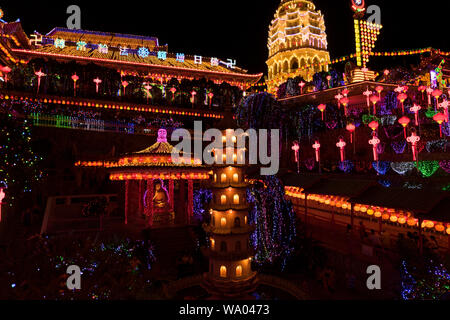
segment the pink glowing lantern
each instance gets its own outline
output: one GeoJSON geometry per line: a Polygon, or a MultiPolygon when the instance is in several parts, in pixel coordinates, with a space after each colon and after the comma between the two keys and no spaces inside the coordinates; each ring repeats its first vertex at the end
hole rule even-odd
{"type": "Polygon", "coordinates": [[[76,96],[76,84],[79,79],[79,78],[76,74],[76,73],[71,77],[74,83],[74,96],[76,96]]]}
{"type": "Polygon", "coordinates": [[[324,121],[324,113],[326,109],[326,105],[324,104],[320,104],[318,107],[318,108],[321,112],[322,117],[322,121],[324,121]]]}
{"type": "Polygon", "coordinates": [[[378,94],[379,99],[381,100],[381,92],[385,89],[381,86],[377,86],[375,89],[375,90],[378,94]]]}
{"type": "Polygon", "coordinates": [[[380,143],[381,142],[379,138],[377,137],[376,132],[373,132],[373,137],[370,141],[369,139],[369,144],[373,146],[373,153],[374,161],[378,161],[379,160],[378,155],[377,148],[380,143]]]}
{"type": "Polygon", "coordinates": [[[6,66],[3,67],[2,68],[1,66],[0,71],[5,74],[5,83],[9,82],[8,81],[8,74],[13,70],[10,67],[6,66]]]}
{"type": "Polygon", "coordinates": [[[342,92],[342,94],[345,96],[343,97],[347,97],[349,93],[349,90],[348,89],[344,89],[342,92]]]}
{"type": "Polygon", "coordinates": [[[426,90],[428,98],[428,105],[431,106],[431,96],[434,91],[432,88],[428,87],[426,90]]]}
{"type": "Polygon", "coordinates": [[[380,100],[381,99],[377,96],[373,95],[372,97],[371,95],[370,101],[372,102],[373,106],[373,115],[376,115],[376,105],[380,100]]]}
{"type": "Polygon", "coordinates": [[[126,94],[126,87],[130,84],[126,81],[122,81],[122,85],[124,89],[123,95],[125,96],[126,94]]]}
{"type": "Polygon", "coordinates": [[[437,122],[439,125],[440,131],[440,135],[441,139],[443,137],[442,130],[442,125],[445,120],[446,120],[446,116],[442,113],[437,113],[433,118],[433,120],[437,122]]]}
{"type": "Polygon", "coordinates": [[[407,142],[411,143],[412,147],[413,159],[413,161],[417,161],[418,160],[417,153],[417,144],[420,140],[420,137],[416,135],[417,134],[413,131],[410,137],[407,138],[407,142]]]}
{"type": "Polygon", "coordinates": [[[174,101],[175,94],[177,91],[178,90],[174,87],[173,86],[170,90],[170,91],[172,94],[172,101],[174,101]]]}
{"type": "Polygon", "coordinates": [[[299,83],[300,91],[301,89],[301,94],[303,94],[303,88],[306,84],[306,83],[302,81],[299,83]]]}
{"type": "Polygon", "coordinates": [[[321,145],[317,139],[315,142],[316,143],[312,145],[313,149],[315,149],[315,154],[316,162],[320,163],[320,149],[321,145]]]}
{"type": "Polygon", "coordinates": [[[97,77],[97,78],[92,81],[96,84],[96,92],[97,94],[99,90],[99,86],[102,82],[102,80],[97,77]]]}
{"type": "Polygon", "coordinates": [[[345,149],[346,143],[341,137],[339,141],[336,145],[340,150],[340,154],[341,162],[344,162],[345,160],[345,149]]]}
{"type": "Polygon", "coordinates": [[[350,140],[352,144],[353,142],[353,135],[356,129],[356,126],[353,124],[349,124],[346,126],[346,130],[350,132],[350,140]]]}
{"type": "Polygon", "coordinates": [[[330,80],[332,79],[331,75],[327,75],[326,80],[327,78],[328,84],[329,89],[330,87],[330,80]]]}
{"type": "Polygon", "coordinates": [[[368,125],[372,130],[373,132],[377,130],[379,128],[379,124],[378,122],[374,120],[375,121],[370,122],[368,125]]]}
{"type": "Polygon", "coordinates": [[[340,109],[341,103],[341,99],[345,98],[344,97],[340,92],[339,94],[335,96],[336,101],[337,99],[338,105],[338,109],[340,109]]]}
{"type": "Polygon", "coordinates": [[[144,83],[144,88],[146,89],[147,97],[147,103],[148,105],[148,100],[151,95],[150,91],[152,88],[152,86],[146,83],[144,83]]]}
{"type": "Polygon", "coordinates": [[[415,118],[416,126],[420,125],[419,124],[419,112],[422,108],[421,106],[414,104],[413,107],[410,108],[411,111],[415,113],[415,118]]]}
{"type": "Polygon", "coordinates": [[[384,75],[387,76],[390,74],[390,71],[387,69],[384,70],[384,75]]]}
{"type": "Polygon", "coordinates": [[[403,93],[400,93],[397,98],[400,102],[402,107],[402,111],[403,115],[405,113],[404,110],[404,101],[408,98],[407,94],[403,93]]]}
{"type": "Polygon", "coordinates": [[[299,152],[300,146],[298,142],[296,141],[295,141],[291,149],[294,151],[295,155],[295,161],[297,164],[297,171],[299,174],[299,152]]]}
{"type": "Polygon", "coordinates": [[[344,107],[344,113],[346,117],[347,115],[347,107],[349,103],[349,98],[345,97],[342,100],[341,98],[341,103],[344,107]]]}
{"type": "Polygon", "coordinates": [[[364,93],[363,91],[363,95],[367,96],[366,97],[367,105],[367,107],[370,107],[370,101],[369,99],[372,94],[372,90],[371,92],[367,87],[367,89],[364,93]]]}
{"type": "Polygon", "coordinates": [[[195,97],[197,94],[197,92],[193,90],[191,93],[191,98],[192,106],[194,109],[195,97]]]}
{"type": "Polygon", "coordinates": [[[38,80],[37,93],[39,93],[39,90],[41,82],[41,78],[47,75],[40,70],[36,72],[35,73],[35,74],[38,78],[38,80]]]}
{"type": "Polygon", "coordinates": [[[406,128],[409,124],[410,123],[410,119],[407,117],[405,116],[401,118],[397,121],[403,126],[404,132],[404,136],[405,140],[407,138],[406,133],[406,128]]]}
{"type": "Polygon", "coordinates": [[[394,90],[395,92],[399,94],[403,92],[404,89],[402,85],[401,87],[400,85],[395,89],[394,90]]]}
{"type": "Polygon", "coordinates": [[[4,189],[2,188],[0,188],[0,223],[2,219],[2,211],[3,199],[5,198],[6,194],[4,193],[4,189]]]}
{"type": "Polygon", "coordinates": [[[207,94],[209,95],[207,95],[209,99],[209,106],[211,109],[212,102],[212,98],[213,100],[214,95],[211,91],[210,93],[207,94]]]}
{"type": "Polygon", "coordinates": [[[424,92],[426,91],[427,87],[423,85],[421,86],[419,86],[418,89],[422,94],[422,100],[424,100],[424,92]]]}
{"type": "Polygon", "coordinates": [[[449,118],[448,107],[449,103],[448,100],[446,100],[441,103],[440,103],[439,107],[444,109],[444,115],[446,116],[446,120],[444,121],[449,122],[449,118]]]}

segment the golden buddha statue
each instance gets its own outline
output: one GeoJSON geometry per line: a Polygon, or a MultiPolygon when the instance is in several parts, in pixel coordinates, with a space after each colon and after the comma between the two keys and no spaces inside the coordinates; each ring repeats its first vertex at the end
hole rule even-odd
{"type": "Polygon", "coordinates": [[[169,195],[167,191],[163,186],[163,182],[160,180],[156,180],[154,186],[155,187],[154,191],[154,195],[152,200],[153,208],[153,223],[160,225],[167,225],[173,223],[174,219],[174,213],[170,205],[170,200],[169,195]]]}

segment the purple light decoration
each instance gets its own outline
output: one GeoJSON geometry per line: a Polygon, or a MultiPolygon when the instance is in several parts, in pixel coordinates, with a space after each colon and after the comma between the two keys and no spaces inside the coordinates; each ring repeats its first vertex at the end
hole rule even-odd
{"type": "Polygon", "coordinates": [[[378,183],[384,187],[387,188],[391,187],[392,184],[391,181],[387,180],[379,180],[378,183]]]}
{"type": "Polygon", "coordinates": [[[339,163],[338,168],[345,173],[349,173],[353,170],[354,166],[351,160],[346,160],[339,163]]]}
{"type": "Polygon", "coordinates": [[[386,161],[377,161],[379,162],[374,162],[373,161],[372,166],[378,174],[383,175],[385,175],[389,169],[390,167],[390,162],[386,161]]]}
{"type": "Polygon", "coordinates": [[[309,158],[304,161],[305,166],[309,171],[313,170],[313,169],[315,166],[315,159],[313,158],[309,158]]]}
{"type": "Polygon", "coordinates": [[[445,171],[445,172],[450,173],[450,160],[443,160],[439,162],[440,167],[445,171]]]}
{"type": "Polygon", "coordinates": [[[337,121],[333,120],[326,122],[326,124],[327,128],[331,130],[336,128],[337,124],[337,121]]]}
{"type": "Polygon", "coordinates": [[[396,154],[400,154],[404,153],[405,150],[407,145],[407,142],[403,140],[403,141],[396,142],[392,142],[391,145],[393,149],[396,154]]]}

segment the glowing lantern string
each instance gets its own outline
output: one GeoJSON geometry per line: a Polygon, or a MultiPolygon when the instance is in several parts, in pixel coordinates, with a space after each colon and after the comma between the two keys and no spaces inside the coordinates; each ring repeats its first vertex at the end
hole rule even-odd
{"type": "Polygon", "coordinates": [[[372,145],[374,161],[378,161],[378,155],[377,148],[380,143],[381,142],[379,138],[377,137],[376,132],[373,132],[373,137],[370,141],[369,139],[369,144],[372,145]]]}
{"type": "Polygon", "coordinates": [[[372,94],[372,90],[371,92],[367,87],[367,89],[364,93],[363,91],[363,95],[367,96],[366,97],[367,105],[367,107],[370,107],[370,101],[369,99],[372,94]]]}
{"type": "Polygon", "coordinates": [[[424,92],[426,91],[427,87],[422,85],[423,86],[419,86],[418,89],[422,94],[422,100],[424,100],[424,92]]]}
{"type": "Polygon", "coordinates": [[[344,107],[344,115],[347,116],[347,106],[349,102],[349,100],[346,96],[345,98],[341,99],[341,103],[344,107]]]}
{"type": "Polygon", "coordinates": [[[373,95],[370,99],[371,103],[372,101],[373,107],[373,115],[376,115],[376,105],[380,100],[381,99],[377,96],[373,95]]]}
{"type": "Polygon", "coordinates": [[[345,97],[343,95],[339,93],[339,94],[335,96],[336,101],[337,99],[338,105],[338,109],[340,109],[341,103],[341,99],[345,97]]]}
{"type": "Polygon", "coordinates": [[[416,126],[419,126],[419,119],[418,114],[419,116],[419,111],[422,109],[421,106],[414,104],[414,106],[410,108],[411,111],[415,113],[415,118],[416,126]]]}
{"type": "Polygon", "coordinates": [[[345,149],[346,143],[341,137],[339,141],[336,145],[340,150],[340,154],[341,162],[344,162],[345,160],[345,149]]]}
{"type": "Polygon", "coordinates": [[[299,151],[300,147],[298,142],[294,142],[294,143],[291,149],[294,151],[295,155],[295,160],[297,164],[297,173],[299,173],[299,151]]]}
{"type": "Polygon", "coordinates": [[[320,163],[320,148],[321,146],[318,140],[316,140],[312,147],[315,149],[315,154],[316,162],[320,163]]]}
{"type": "Polygon", "coordinates": [[[380,124],[376,121],[371,121],[373,122],[370,122],[368,126],[373,130],[371,131],[376,131],[378,129],[379,125],[380,124]]]}
{"type": "Polygon", "coordinates": [[[175,94],[177,90],[175,87],[172,87],[170,90],[170,91],[172,94],[172,101],[174,101],[175,95],[175,94]]]}
{"type": "Polygon", "coordinates": [[[303,93],[303,87],[307,84],[305,82],[301,81],[299,84],[299,85],[301,92],[301,96],[303,93]]]}
{"type": "Polygon", "coordinates": [[[123,94],[125,97],[126,93],[126,87],[130,84],[126,81],[122,81],[122,85],[124,89],[124,92],[123,94]]]}
{"type": "Polygon", "coordinates": [[[431,106],[431,94],[432,94],[434,90],[432,88],[428,87],[426,90],[428,98],[428,105],[431,106]]]}
{"type": "Polygon", "coordinates": [[[38,78],[37,95],[39,92],[39,91],[41,80],[42,76],[43,77],[47,75],[41,71],[41,69],[37,72],[35,72],[35,74],[38,78]]]}
{"type": "Polygon", "coordinates": [[[2,211],[3,199],[5,198],[6,194],[4,193],[4,189],[2,188],[0,188],[0,223],[2,219],[2,211]]]}
{"type": "Polygon", "coordinates": [[[322,121],[324,121],[324,112],[326,109],[326,105],[322,104],[321,103],[318,107],[319,110],[321,111],[322,121]]]}
{"type": "Polygon", "coordinates": [[[408,97],[405,93],[401,93],[398,95],[398,99],[401,103],[402,109],[402,114],[404,114],[405,113],[404,108],[404,102],[408,97]]]}
{"type": "Polygon", "coordinates": [[[442,123],[446,120],[446,116],[442,113],[440,113],[436,114],[433,118],[433,120],[437,122],[439,125],[440,131],[440,135],[441,139],[443,137],[442,130],[442,123]]]}
{"type": "Polygon", "coordinates": [[[197,92],[193,90],[191,93],[191,98],[192,106],[194,109],[195,97],[197,94],[197,92]]]}
{"type": "Polygon", "coordinates": [[[74,83],[74,96],[76,96],[76,83],[79,79],[79,78],[76,74],[76,73],[71,77],[74,83]]]}
{"type": "Polygon", "coordinates": [[[328,82],[328,88],[331,88],[330,84],[330,80],[332,79],[331,75],[327,75],[326,78],[328,82]]]}
{"type": "Polygon", "coordinates": [[[379,101],[380,99],[381,101],[381,92],[385,89],[381,86],[377,86],[375,89],[375,90],[378,94],[379,101]]]}
{"type": "Polygon", "coordinates": [[[349,93],[349,90],[348,89],[344,89],[342,92],[342,94],[345,96],[343,97],[347,97],[349,93]]]}
{"type": "Polygon", "coordinates": [[[211,92],[209,93],[207,94],[209,95],[207,95],[209,99],[209,106],[211,109],[212,104],[212,100],[214,96],[215,95],[211,92]]]}
{"type": "Polygon", "coordinates": [[[99,86],[102,82],[102,80],[97,77],[97,78],[92,81],[96,84],[96,92],[97,94],[99,90],[99,86]]]}
{"type": "Polygon", "coordinates": [[[353,145],[353,132],[355,132],[356,128],[354,124],[349,124],[346,126],[346,130],[350,132],[350,140],[353,145]]]}
{"type": "Polygon", "coordinates": [[[401,118],[397,121],[403,126],[404,132],[404,136],[405,140],[407,138],[406,129],[406,128],[410,122],[410,119],[407,117],[405,116],[401,118]]]}
{"type": "Polygon", "coordinates": [[[407,142],[411,143],[412,147],[413,159],[413,161],[418,161],[417,153],[417,143],[420,141],[420,137],[416,135],[417,134],[413,131],[410,137],[407,138],[407,142]]]}

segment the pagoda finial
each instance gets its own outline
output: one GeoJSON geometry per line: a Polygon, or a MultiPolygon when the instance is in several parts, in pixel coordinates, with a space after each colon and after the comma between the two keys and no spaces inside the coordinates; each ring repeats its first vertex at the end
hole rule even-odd
{"type": "Polygon", "coordinates": [[[162,143],[167,143],[167,130],[162,128],[158,130],[158,135],[157,142],[162,143]]]}

